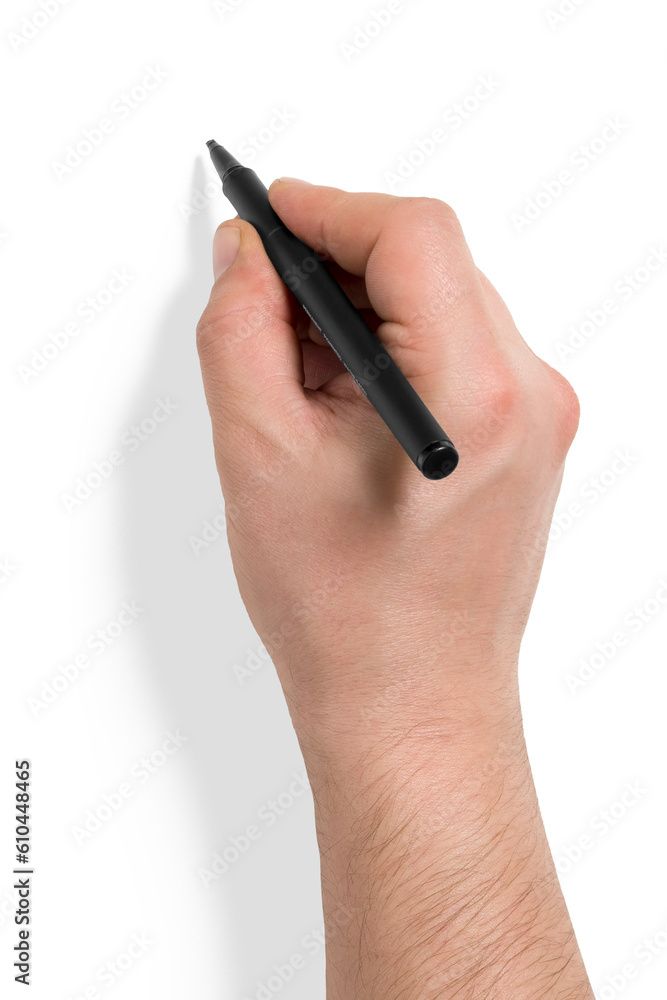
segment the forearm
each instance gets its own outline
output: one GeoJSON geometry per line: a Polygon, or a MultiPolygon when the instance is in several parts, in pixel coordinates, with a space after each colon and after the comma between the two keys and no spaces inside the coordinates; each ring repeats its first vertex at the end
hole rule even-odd
{"type": "Polygon", "coordinates": [[[540,815],[523,736],[517,692],[500,702],[472,681],[467,690],[443,700],[421,721],[410,715],[410,707],[397,705],[365,735],[368,728],[303,741],[314,791],[327,942],[327,1000],[435,1000],[491,998],[497,1000],[589,1000],[593,997],[557,878],[540,815]]]}

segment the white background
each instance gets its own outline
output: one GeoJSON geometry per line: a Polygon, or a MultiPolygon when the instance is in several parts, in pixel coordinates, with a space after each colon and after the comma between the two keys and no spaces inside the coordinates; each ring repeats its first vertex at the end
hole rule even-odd
{"type": "Polygon", "coordinates": [[[346,188],[439,196],[456,207],[477,262],[505,297],[529,345],[570,379],[582,400],[581,428],[571,453],[520,666],[525,723],[544,818],[587,967],[599,999],[664,997],[667,978],[665,643],[667,615],[665,528],[665,265],[641,271],[653,248],[667,248],[664,117],[664,10],[657,0],[580,0],[557,22],[557,0],[405,1],[382,28],[371,17],[388,3],[239,0],[230,4],[157,0],[45,0],[51,16],[30,0],[11,0],[2,6],[2,207],[1,211],[3,459],[0,608],[5,628],[1,700],[0,979],[12,979],[13,761],[28,756],[33,768],[33,998],[201,998],[323,998],[323,953],[314,936],[322,922],[311,798],[293,782],[303,765],[278,684],[237,594],[224,534],[215,535],[221,501],[193,333],[211,287],[210,244],[216,224],[235,213],[219,192],[204,143],[214,136],[269,180],[284,173],[346,188]],[[206,888],[201,873],[253,823],[261,836],[206,888]],[[118,450],[124,461],[68,510],[63,498],[118,450]],[[121,784],[133,794],[88,837],[76,832],[121,784]],[[69,151],[106,117],[113,128],[77,162],[69,151]],[[289,983],[263,986],[296,953],[304,961],[289,983]],[[566,680],[597,654],[592,678],[572,692],[566,680]],[[143,609],[127,628],[114,627],[124,601],[143,609]],[[99,656],[88,642],[100,627],[114,638],[99,656]],[[589,319],[578,346],[562,357],[557,348],[589,319]],[[123,958],[135,934],[151,943],[131,961],[123,958]],[[177,730],[187,741],[168,757],[159,748],[177,730]],[[68,681],[62,670],[84,652],[89,663],[68,681]],[[160,82],[124,102],[152,68],[160,82]],[[166,421],[150,424],[160,398],[174,410],[166,421]],[[597,142],[609,117],[617,122],[614,142],[597,142]],[[126,273],[126,287],[105,293],[114,270],[126,273]],[[481,77],[494,81],[489,99],[474,98],[481,77]],[[81,304],[91,295],[100,311],[90,323],[81,304]],[[236,673],[249,660],[260,668],[241,684],[236,673]],[[118,960],[124,973],[98,978],[98,970],[118,960]],[[573,181],[559,192],[553,180],[565,169],[573,181]],[[439,127],[447,139],[431,148],[425,140],[439,127]],[[540,194],[529,224],[517,221],[540,194]],[[597,313],[608,298],[616,312],[597,313]]]}

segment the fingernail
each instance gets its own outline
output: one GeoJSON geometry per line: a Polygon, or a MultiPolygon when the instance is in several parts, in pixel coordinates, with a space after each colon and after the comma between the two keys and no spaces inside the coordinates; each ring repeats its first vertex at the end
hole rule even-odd
{"type": "Polygon", "coordinates": [[[279,183],[293,184],[305,186],[314,186],[309,182],[302,179],[290,177],[281,177],[277,179],[279,183]]]}
{"type": "Polygon", "coordinates": [[[213,245],[213,270],[215,282],[224,273],[237,257],[240,245],[240,232],[237,227],[227,226],[216,230],[213,245]]]}

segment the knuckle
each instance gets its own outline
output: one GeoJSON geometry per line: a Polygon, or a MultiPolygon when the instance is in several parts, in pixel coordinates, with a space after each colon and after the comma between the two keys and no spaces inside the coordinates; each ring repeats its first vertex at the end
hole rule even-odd
{"type": "Polygon", "coordinates": [[[338,222],[341,210],[351,204],[351,197],[349,193],[342,190],[334,189],[327,211],[322,217],[319,223],[317,236],[312,250],[324,259],[335,258],[341,251],[343,243],[339,229],[338,222]]]}
{"type": "Polygon", "coordinates": [[[550,382],[551,394],[554,415],[553,419],[559,442],[567,449],[574,439],[578,428],[580,416],[580,404],[577,394],[569,381],[559,372],[550,366],[546,365],[550,382]]]}
{"type": "Polygon", "coordinates": [[[518,377],[508,366],[496,370],[485,390],[485,403],[484,408],[487,414],[492,415],[497,426],[506,427],[513,424],[518,416],[525,410],[525,391],[518,377]]]}
{"type": "Polygon", "coordinates": [[[579,401],[573,388],[563,376],[551,369],[545,378],[539,368],[528,371],[513,370],[508,364],[497,364],[483,388],[477,408],[475,443],[480,451],[499,448],[508,457],[513,456],[519,467],[537,452],[550,456],[560,462],[569,448],[576,433],[579,419],[579,401]]]}
{"type": "Polygon", "coordinates": [[[528,402],[525,389],[517,375],[506,364],[496,364],[469,399],[470,409],[470,419],[466,421],[468,431],[461,443],[479,455],[501,448],[504,453],[508,448],[512,450],[513,444],[521,441],[527,420],[528,402]]]}
{"type": "Polygon", "coordinates": [[[410,197],[405,199],[406,207],[414,219],[425,226],[430,226],[449,230],[453,229],[460,230],[460,225],[457,215],[451,206],[443,201],[432,197],[410,197]]]}

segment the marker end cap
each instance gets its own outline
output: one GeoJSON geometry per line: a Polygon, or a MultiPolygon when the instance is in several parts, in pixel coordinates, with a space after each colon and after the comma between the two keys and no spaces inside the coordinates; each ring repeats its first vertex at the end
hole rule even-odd
{"type": "Polygon", "coordinates": [[[450,442],[440,441],[430,445],[422,451],[417,460],[417,466],[424,476],[431,480],[440,480],[451,474],[457,466],[459,459],[458,453],[450,442]]]}

